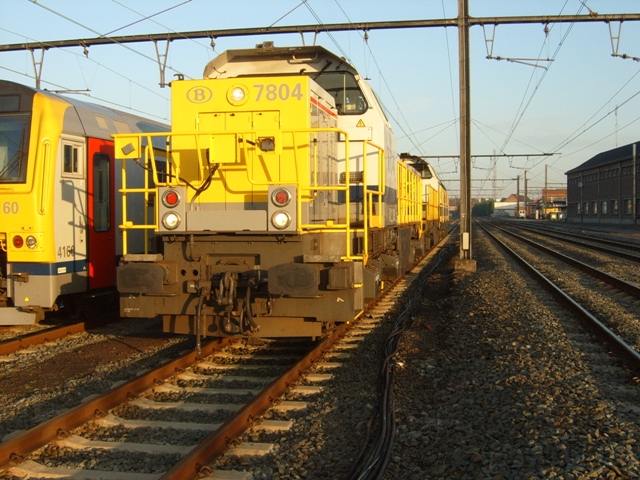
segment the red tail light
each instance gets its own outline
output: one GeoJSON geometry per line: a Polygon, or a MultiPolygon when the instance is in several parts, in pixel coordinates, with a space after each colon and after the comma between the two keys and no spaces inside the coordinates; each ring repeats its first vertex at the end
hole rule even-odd
{"type": "Polygon", "coordinates": [[[271,198],[273,203],[279,207],[283,207],[289,204],[291,200],[291,195],[289,191],[284,188],[278,188],[272,192],[271,198]]]}
{"type": "Polygon", "coordinates": [[[17,235],[12,238],[13,246],[17,249],[22,248],[24,244],[24,240],[21,236],[17,235]]]}
{"type": "Polygon", "coordinates": [[[162,200],[163,204],[168,208],[172,208],[176,206],[181,200],[180,195],[177,191],[173,190],[168,190],[163,193],[162,200]]]}

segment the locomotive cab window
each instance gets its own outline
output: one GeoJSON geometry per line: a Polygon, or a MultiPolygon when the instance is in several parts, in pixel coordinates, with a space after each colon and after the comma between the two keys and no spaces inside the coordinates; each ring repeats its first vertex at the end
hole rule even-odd
{"type": "Polygon", "coordinates": [[[324,72],[315,77],[311,76],[319,85],[334,97],[338,113],[344,115],[360,115],[367,111],[368,105],[361,90],[355,78],[352,74],[344,72],[324,72]]]}
{"type": "Polygon", "coordinates": [[[30,115],[0,115],[0,183],[26,183],[28,155],[29,131],[30,115]]]}

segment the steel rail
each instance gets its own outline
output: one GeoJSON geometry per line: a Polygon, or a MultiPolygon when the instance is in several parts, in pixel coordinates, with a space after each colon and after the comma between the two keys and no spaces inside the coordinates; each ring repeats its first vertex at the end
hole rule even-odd
{"type": "MultiPolygon", "coordinates": [[[[300,380],[316,361],[357,323],[350,322],[341,325],[319,344],[304,358],[294,365],[291,369],[280,376],[248,404],[231,417],[217,430],[204,439],[199,445],[183,458],[168,471],[160,477],[160,480],[190,480],[208,474],[210,464],[216,461],[229,447],[230,440],[238,437],[251,427],[255,418],[263,414],[273,403],[275,399],[282,396],[290,387],[294,383],[300,380]]],[[[387,434],[382,434],[382,440],[387,448],[377,449],[378,457],[386,457],[390,455],[393,442],[393,434],[395,430],[389,423],[395,426],[394,415],[384,415],[383,422],[387,427],[387,434]]],[[[390,378],[391,382],[385,392],[386,410],[393,409],[392,369],[384,366],[380,375],[384,376],[386,371],[391,372],[390,378]]],[[[439,250],[435,248],[422,258],[408,273],[414,273],[416,268],[431,257],[431,253],[439,250]]],[[[419,290],[421,292],[427,277],[437,265],[424,277],[419,290]]],[[[381,297],[370,303],[367,307],[372,307],[385,297],[381,297]]],[[[406,274],[395,282],[394,286],[398,285],[406,274]]],[[[418,307],[411,301],[412,312],[418,307]]],[[[386,352],[387,362],[393,355],[386,352]]],[[[386,460],[380,467],[384,472],[386,460]]],[[[393,287],[386,292],[393,292],[393,287]]],[[[452,226],[449,233],[456,227],[452,226]]]]}
{"type": "MultiPolygon", "coordinates": [[[[153,387],[157,382],[165,380],[180,371],[196,363],[202,356],[211,355],[214,351],[232,343],[234,339],[227,338],[214,341],[202,346],[202,353],[191,352],[156,369],[132,380],[113,390],[81,404],[62,414],[0,443],[0,469],[22,461],[27,455],[51,442],[61,435],[91,420],[98,414],[105,412],[153,387]]],[[[162,475],[160,479],[195,479],[205,474],[211,464],[229,448],[230,439],[237,438],[254,424],[255,419],[261,415],[269,408],[295,383],[304,377],[305,373],[349,330],[353,327],[354,322],[347,322],[338,327],[301,360],[275,380],[235,414],[169,470],[162,475]]],[[[428,253],[422,260],[428,258],[428,253]]]]}
{"type": "MultiPolygon", "coordinates": [[[[112,390],[83,403],[43,423],[3,441],[0,445],[0,468],[6,467],[13,462],[20,462],[25,456],[56,439],[61,432],[66,432],[78,427],[94,418],[97,412],[105,412],[126,401],[133,395],[137,395],[153,387],[155,382],[164,380],[175,374],[177,370],[186,368],[195,363],[199,357],[194,351],[180,357],[156,369],[131,380],[112,390]]],[[[202,355],[211,355],[214,351],[231,343],[231,339],[223,339],[208,343],[202,347],[202,355]]]]}
{"type": "Polygon", "coordinates": [[[335,343],[352,327],[353,323],[344,323],[329,336],[322,341],[307,355],[279,377],[252,399],[250,403],[246,405],[226,421],[217,430],[213,432],[169,470],[160,477],[161,480],[180,480],[195,479],[201,476],[201,471],[222,455],[229,447],[229,440],[238,437],[252,426],[255,419],[261,415],[273,405],[277,398],[281,397],[290,388],[292,384],[302,379],[304,375],[322,356],[335,343]]]}
{"type": "Polygon", "coordinates": [[[640,298],[640,287],[632,283],[628,282],[582,262],[540,244],[496,225],[492,223],[492,227],[502,231],[507,234],[512,236],[523,242],[532,246],[592,276],[599,279],[620,290],[630,294],[637,298],[640,298]]]}
{"type": "Polygon", "coordinates": [[[587,247],[602,252],[614,254],[629,260],[640,262],[640,256],[630,254],[625,252],[621,252],[601,246],[589,244],[582,240],[572,240],[566,237],[574,238],[585,239],[589,242],[593,242],[620,248],[625,248],[629,250],[640,252],[640,244],[632,244],[624,242],[620,242],[594,237],[585,237],[585,235],[574,234],[569,232],[563,232],[559,234],[555,230],[544,228],[532,227],[528,225],[514,224],[509,226],[511,226],[544,235],[561,240],[565,242],[587,247]]]}
{"type": "Polygon", "coordinates": [[[640,373],[640,353],[630,346],[592,314],[561,289],[534,267],[520,256],[492,233],[481,223],[477,223],[487,234],[523,267],[530,275],[555,296],[571,310],[590,328],[594,330],[599,337],[604,339],[617,354],[625,359],[629,367],[640,373]]]}
{"type": "Polygon", "coordinates": [[[58,326],[31,333],[25,334],[15,338],[0,342],[0,355],[6,355],[31,346],[38,345],[54,340],[57,340],[73,334],[85,332],[87,329],[87,325],[85,322],[75,323],[76,324],[58,326]]]}

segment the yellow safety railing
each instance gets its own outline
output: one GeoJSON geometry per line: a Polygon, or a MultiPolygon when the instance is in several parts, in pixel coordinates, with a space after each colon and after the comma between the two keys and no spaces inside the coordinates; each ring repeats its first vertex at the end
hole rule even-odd
{"type": "MultiPolygon", "coordinates": [[[[155,199],[157,186],[167,185],[167,182],[160,182],[157,168],[158,162],[152,141],[152,137],[167,137],[167,133],[147,133],[149,134],[125,135],[114,136],[120,138],[116,146],[116,158],[122,159],[121,174],[121,181],[122,187],[117,191],[121,193],[122,207],[122,223],[120,227],[123,237],[123,255],[128,254],[129,239],[127,234],[132,230],[142,230],[144,234],[144,254],[149,253],[150,232],[158,229],[157,219],[154,211],[152,220],[149,216],[149,207],[151,203],[151,198],[155,199]],[[143,195],[144,213],[144,224],[135,224],[128,218],[128,195],[139,194],[143,195]],[[127,162],[133,161],[145,169],[143,187],[128,187],[128,181],[127,162]],[[146,171],[150,171],[153,182],[151,186],[146,171]],[[146,145],[142,147],[142,139],[146,139],[146,145]],[[132,145],[128,140],[134,140],[137,145],[132,145]],[[135,150],[126,149],[130,144],[135,150]],[[123,147],[129,153],[122,153],[123,147]]],[[[168,160],[167,156],[167,169],[169,169],[168,160]]]]}
{"type": "MultiPolygon", "coordinates": [[[[296,185],[297,230],[303,234],[320,231],[345,234],[345,254],[342,260],[367,260],[368,238],[368,229],[382,226],[382,199],[386,186],[386,178],[384,164],[384,149],[370,141],[363,141],[363,211],[367,213],[362,227],[354,227],[351,223],[351,187],[356,185],[350,179],[351,148],[348,132],[337,128],[305,128],[279,131],[280,140],[291,135],[291,144],[285,147],[292,149],[297,180],[291,183],[296,185]],[[319,160],[318,141],[311,141],[309,146],[299,144],[298,135],[307,134],[316,139],[319,134],[332,132],[344,135],[345,153],[344,165],[345,183],[330,185],[319,185],[318,180],[319,160]],[[336,218],[328,220],[323,224],[302,224],[303,203],[313,200],[319,191],[345,192],[345,222],[338,222],[336,218]],[[375,149],[378,177],[377,188],[368,188],[368,147],[375,149]],[[296,173],[306,169],[299,169],[300,162],[307,162],[309,150],[312,155],[312,163],[309,169],[313,174],[310,180],[302,182],[296,173]],[[363,234],[363,251],[357,254],[352,251],[352,238],[353,234],[363,234]],[[372,206],[374,195],[378,198],[378,214],[374,215],[372,206]],[[298,158],[304,152],[304,159],[298,158]]],[[[234,136],[234,143],[239,143],[246,163],[226,161],[218,165],[218,175],[228,171],[245,170],[248,183],[256,186],[267,187],[271,185],[281,185],[283,181],[257,180],[251,172],[248,159],[259,154],[249,152],[249,145],[253,146],[259,132],[252,131],[240,132],[210,132],[206,134],[195,132],[114,135],[116,142],[116,158],[122,158],[122,188],[118,190],[122,195],[123,221],[121,227],[123,234],[123,250],[126,255],[127,234],[128,230],[145,230],[145,254],[149,231],[158,229],[157,217],[149,221],[145,207],[145,224],[135,225],[127,217],[127,194],[143,194],[147,206],[157,186],[184,185],[181,175],[182,168],[180,159],[172,155],[171,150],[167,147],[167,174],[172,180],[160,181],[152,141],[152,137],[166,137],[168,146],[170,140],[178,139],[182,150],[196,151],[198,178],[189,183],[195,187],[202,185],[211,166],[217,163],[212,153],[203,156],[202,151],[212,152],[213,137],[234,136]],[[146,175],[144,187],[127,187],[127,160],[132,160],[151,171],[154,185],[150,185],[146,175]],[[146,139],[146,147],[141,147],[142,139],[146,139]],[[184,147],[193,144],[193,149],[184,147]]],[[[267,180],[269,177],[266,166],[264,166],[267,180]]]]}
{"type": "Polygon", "coordinates": [[[429,185],[428,184],[427,191],[427,199],[426,206],[427,210],[426,215],[426,220],[429,222],[434,222],[439,220],[439,208],[440,202],[439,193],[436,189],[429,185]]]}
{"type": "Polygon", "coordinates": [[[421,179],[417,174],[404,163],[397,163],[398,187],[398,224],[420,223],[422,214],[421,187],[421,179]]]}

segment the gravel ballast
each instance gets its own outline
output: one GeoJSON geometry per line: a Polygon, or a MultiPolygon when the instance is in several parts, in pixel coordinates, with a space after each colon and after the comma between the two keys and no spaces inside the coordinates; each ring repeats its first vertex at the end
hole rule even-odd
{"type": "MultiPolygon", "coordinates": [[[[636,379],[565,310],[558,307],[557,303],[483,235],[477,234],[474,245],[477,272],[469,273],[454,271],[452,258],[427,284],[421,309],[409,330],[404,332],[396,359],[395,407],[397,428],[394,447],[384,479],[532,479],[637,478],[640,474],[640,428],[639,387],[636,379]]],[[[327,382],[323,393],[312,399],[306,412],[296,415],[293,430],[269,437],[255,433],[244,436],[244,441],[276,441],[277,452],[259,460],[226,456],[215,467],[250,472],[254,479],[343,479],[359,451],[377,398],[375,367],[390,327],[386,321],[352,352],[352,358],[327,382]]]]}
{"type": "Polygon", "coordinates": [[[482,235],[477,237],[476,256],[478,270],[471,274],[451,274],[450,283],[440,282],[432,286],[426,297],[421,315],[402,342],[397,379],[396,404],[398,431],[392,462],[384,478],[455,478],[522,479],[634,478],[640,474],[640,455],[636,441],[640,436],[637,380],[582,328],[573,316],[557,307],[554,300],[541,290],[537,283],[521,277],[520,270],[505,260],[502,252],[482,235]]]}
{"type": "MultiPolygon", "coordinates": [[[[481,232],[474,237],[474,258],[477,262],[477,272],[467,273],[453,270],[455,254],[426,284],[420,310],[399,342],[399,350],[394,358],[396,431],[394,445],[384,479],[608,479],[636,478],[640,476],[640,388],[637,377],[622,367],[619,361],[534,281],[530,279],[481,232]]],[[[353,347],[341,367],[324,370],[318,364],[318,373],[332,373],[332,379],[322,382],[323,391],[302,397],[293,390],[284,399],[308,402],[306,410],[287,412],[269,411],[265,419],[293,419],[292,429],[278,432],[249,431],[241,441],[274,443],[274,452],[264,457],[243,458],[227,455],[214,464],[214,469],[246,471],[256,480],[312,479],[317,480],[343,478],[360,451],[377,401],[380,354],[393,325],[393,313],[379,319],[379,326],[353,347]]],[[[50,417],[44,410],[39,415],[50,417]]]]}

